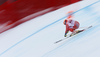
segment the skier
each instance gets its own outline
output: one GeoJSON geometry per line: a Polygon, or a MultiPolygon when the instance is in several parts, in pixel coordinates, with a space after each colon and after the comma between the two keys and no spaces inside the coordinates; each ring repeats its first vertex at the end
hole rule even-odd
{"type": "Polygon", "coordinates": [[[79,31],[74,31],[79,28],[79,24],[80,25],[78,21],[73,20],[73,11],[69,11],[71,12],[68,12],[68,16],[67,19],[64,20],[63,24],[66,25],[66,28],[64,37],[66,37],[68,32],[71,31],[72,32],[70,36],[71,36],[75,33],[79,31]]]}

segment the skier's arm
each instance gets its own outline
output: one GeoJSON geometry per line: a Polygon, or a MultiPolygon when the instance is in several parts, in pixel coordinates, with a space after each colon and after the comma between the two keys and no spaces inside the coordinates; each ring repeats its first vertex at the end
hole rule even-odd
{"type": "Polygon", "coordinates": [[[66,18],[63,23],[65,26],[67,22],[66,18]]]}

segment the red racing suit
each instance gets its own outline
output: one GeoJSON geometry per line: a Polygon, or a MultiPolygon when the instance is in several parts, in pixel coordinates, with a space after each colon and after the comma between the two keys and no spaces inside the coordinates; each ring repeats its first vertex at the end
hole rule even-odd
{"type": "Polygon", "coordinates": [[[72,20],[64,20],[63,24],[64,23],[65,26],[66,24],[66,28],[65,33],[67,33],[69,31],[73,32],[74,30],[79,28],[79,24],[80,25],[78,21],[72,20]]]}

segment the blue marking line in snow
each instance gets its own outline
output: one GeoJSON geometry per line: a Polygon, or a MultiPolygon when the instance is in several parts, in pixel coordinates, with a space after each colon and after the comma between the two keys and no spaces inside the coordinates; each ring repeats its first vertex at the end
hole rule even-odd
{"type": "MultiPolygon", "coordinates": [[[[66,16],[62,18],[46,26],[42,28],[30,35],[20,41],[13,45],[9,48],[0,54],[0,57],[2,55],[17,45],[30,37],[36,34],[46,28],[56,23],[61,20],[62,20],[68,16],[66,16]]],[[[94,3],[87,6],[73,13],[73,14],[77,12],[86,8],[95,4],[99,2],[99,1],[95,2],[94,3]]]]}

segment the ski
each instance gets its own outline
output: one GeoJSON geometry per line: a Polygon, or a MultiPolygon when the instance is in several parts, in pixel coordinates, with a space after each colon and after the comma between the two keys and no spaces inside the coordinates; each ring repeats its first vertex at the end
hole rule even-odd
{"type": "Polygon", "coordinates": [[[81,31],[78,32],[71,36],[69,36],[60,40],[56,41],[54,44],[58,43],[62,41],[75,35],[80,33],[81,32],[82,32],[92,27],[93,26],[90,26],[86,28],[81,31]]]}

